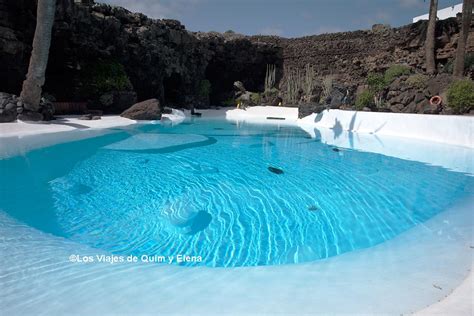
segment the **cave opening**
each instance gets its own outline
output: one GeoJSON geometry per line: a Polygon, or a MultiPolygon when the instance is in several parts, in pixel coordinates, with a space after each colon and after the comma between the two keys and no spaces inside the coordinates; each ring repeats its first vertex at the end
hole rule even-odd
{"type": "Polygon", "coordinates": [[[170,76],[165,78],[163,82],[164,101],[166,106],[170,107],[174,106],[178,106],[182,105],[183,100],[182,95],[183,97],[182,89],[183,91],[183,82],[180,74],[174,73],[170,76]]]}
{"type": "Polygon", "coordinates": [[[250,54],[245,58],[239,55],[239,58],[230,56],[226,54],[215,56],[209,63],[206,69],[205,76],[211,83],[211,91],[209,96],[211,105],[226,105],[233,99],[235,90],[233,84],[236,81],[241,81],[244,85],[247,91],[260,92],[264,91],[265,78],[267,65],[272,64],[276,66],[276,87],[282,78],[283,62],[280,49],[270,51],[266,54],[261,54],[254,52],[254,57],[250,54]]]}

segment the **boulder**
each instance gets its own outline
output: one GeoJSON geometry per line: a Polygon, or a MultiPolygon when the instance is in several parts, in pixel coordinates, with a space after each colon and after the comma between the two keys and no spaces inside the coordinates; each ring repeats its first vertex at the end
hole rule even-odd
{"type": "Polygon", "coordinates": [[[298,118],[302,118],[312,114],[313,113],[319,113],[326,109],[326,107],[327,106],[316,103],[309,103],[305,104],[299,104],[298,107],[298,118]]]}
{"type": "Polygon", "coordinates": [[[333,88],[328,98],[329,100],[326,100],[327,103],[329,101],[329,104],[332,109],[336,109],[340,107],[342,105],[344,98],[345,94],[338,88],[333,88]]]}
{"type": "Polygon", "coordinates": [[[453,76],[449,74],[440,74],[435,77],[429,79],[427,83],[427,87],[426,91],[429,98],[433,96],[442,94],[454,80],[453,76]]]}
{"type": "Polygon", "coordinates": [[[16,120],[16,101],[15,96],[7,93],[0,92],[0,123],[5,122],[11,122],[16,120]]]}
{"type": "Polygon", "coordinates": [[[13,111],[2,109],[0,109],[0,123],[11,122],[15,121],[17,116],[16,109],[13,111]]]}
{"type": "Polygon", "coordinates": [[[150,99],[135,104],[121,114],[122,117],[128,118],[134,120],[157,120],[161,119],[162,111],[160,103],[157,99],[150,99]]]}
{"type": "Polygon", "coordinates": [[[273,106],[281,106],[282,102],[283,102],[282,98],[278,96],[279,97],[275,97],[272,101],[270,105],[273,106]]]}
{"type": "Polygon", "coordinates": [[[40,113],[34,111],[30,111],[24,110],[22,113],[17,116],[17,119],[23,121],[30,121],[35,122],[44,120],[43,119],[43,115],[40,113]]]}
{"type": "Polygon", "coordinates": [[[4,109],[7,111],[14,110],[16,110],[17,105],[13,103],[9,102],[11,103],[7,103],[4,109]]]}
{"type": "Polygon", "coordinates": [[[42,114],[43,116],[43,120],[48,121],[52,120],[54,119],[54,115],[55,109],[53,103],[48,99],[43,97],[41,100],[39,110],[38,112],[42,114]]]}
{"type": "Polygon", "coordinates": [[[38,112],[39,111],[39,107],[28,103],[19,101],[17,104],[20,106],[21,106],[26,110],[34,112],[38,112]]]}

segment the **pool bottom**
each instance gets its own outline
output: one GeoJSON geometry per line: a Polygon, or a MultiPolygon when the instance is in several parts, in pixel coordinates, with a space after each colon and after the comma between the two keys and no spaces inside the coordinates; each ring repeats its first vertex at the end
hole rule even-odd
{"type": "Polygon", "coordinates": [[[419,163],[334,148],[309,138],[304,132],[287,127],[236,127],[226,122],[219,121],[212,124],[188,124],[175,128],[149,126],[88,141],[65,144],[28,153],[25,158],[14,159],[5,162],[4,184],[12,193],[1,203],[9,213],[34,227],[119,255],[200,255],[204,260],[198,264],[216,267],[247,266],[297,263],[321,259],[381,243],[435,215],[469,192],[472,186],[469,177],[419,163]],[[38,198],[21,199],[25,190],[38,198]],[[276,166],[283,174],[272,172],[269,166],[276,166]],[[24,186],[30,183],[35,186],[30,189],[24,186]],[[188,134],[190,127],[196,134],[188,134]]]}
{"type": "Polygon", "coordinates": [[[145,314],[149,313],[193,315],[266,313],[270,314],[363,313],[405,314],[417,311],[443,298],[464,280],[472,264],[472,219],[470,207],[474,202],[471,198],[394,238],[374,247],[311,263],[277,266],[230,268],[180,267],[163,264],[88,264],[72,263],[67,260],[71,254],[91,255],[102,252],[70,241],[41,232],[21,224],[10,218],[2,212],[0,216],[0,231],[3,241],[0,245],[0,253],[6,254],[0,264],[1,283],[0,292],[0,308],[8,315],[24,314],[145,314]]]}

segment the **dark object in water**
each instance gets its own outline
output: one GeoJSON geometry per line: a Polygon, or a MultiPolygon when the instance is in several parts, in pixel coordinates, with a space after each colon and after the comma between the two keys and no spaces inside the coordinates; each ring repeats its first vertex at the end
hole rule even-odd
{"type": "Polygon", "coordinates": [[[224,130],[224,128],[217,127],[215,128],[213,129],[215,130],[224,130]]]}
{"type": "Polygon", "coordinates": [[[311,205],[309,206],[308,207],[308,211],[312,211],[312,212],[320,210],[319,209],[319,207],[315,205],[311,205]]]}
{"type": "Polygon", "coordinates": [[[194,116],[201,117],[202,115],[202,113],[196,112],[195,113],[194,109],[195,108],[191,109],[191,115],[194,116]]]}
{"type": "Polygon", "coordinates": [[[266,117],[267,120],[285,120],[285,118],[277,117],[266,117]]]}
{"type": "Polygon", "coordinates": [[[146,164],[151,160],[149,159],[144,159],[142,162],[142,163],[146,164]]]}
{"type": "Polygon", "coordinates": [[[193,219],[188,231],[187,234],[192,235],[193,235],[203,230],[208,227],[212,219],[212,217],[208,212],[204,211],[199,211],[193,219]]]}
{"type": "Polygon", "coordinates": [[[331,149],[335,152],[339,152],[342,151],[338,148],[335,147],[331,149]]]}
{"type": "Polygon", "coordinates": [[[268,169],[271,172],[277,174],[282,174],[285,172],[282,169],[274,167],[269,166],[268,169]]]}

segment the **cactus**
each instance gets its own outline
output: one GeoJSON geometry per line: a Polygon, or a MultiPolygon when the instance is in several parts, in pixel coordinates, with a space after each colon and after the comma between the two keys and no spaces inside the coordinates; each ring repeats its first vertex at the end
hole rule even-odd
{"type": "Polygon", "coordinates": [[[275,86],[276,72],[276,66],[273,64],[267,64],[266,74],[265,79],[265,91],[269,91],[275,86]]]}
{"type": "Polygon", "coordinates": [[[329,75],[325,77],[322,82],[322,93],[320,101],[320,103],[324,103],[327,98],[330,94],[332,89],[333,83],[333,79],[334,79],[332,75],[329,75]]]}
{"type": "Polygon", "coordinates": [[[313,66],[309,64],[306,64],[304,72],[299,69],[294,69],[291,67],[286,67],[285,71],[287,79],[286,82],[286,97],[285,99],[286,103],[296,104],[300,101],[299,98],[301,92],[309,99],[315,86],[315,79],[316,75],[313,66]]]}
{"type": "Polygon", "coordinates": [[[305,72],[304,91],[305,95],[309,98],[312,94],[314,88],[315,82],[314,83],[315,76],[315,72],[313,66],[309,65],[311,64],[306,64],[305,68],[305,72]]]}

